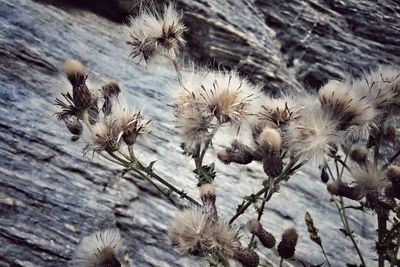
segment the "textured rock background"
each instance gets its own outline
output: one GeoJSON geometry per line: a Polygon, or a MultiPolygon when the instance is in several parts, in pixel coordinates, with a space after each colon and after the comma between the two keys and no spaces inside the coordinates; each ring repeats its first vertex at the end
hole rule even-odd
{"type": "MultiPolygon", "coordinates": [[[[117,226],[129,242],[128,258],[133,266],[205,266],[198,259],[181,256],[172,249],[166,234],[166,224],[175,214],[174,208],[146,183],[128,175],[125,179],[119,178],[120,170],[97,158],[83,157],[80,143],[69,143],[69,136],[52,114],[53,102],[59,89],[67,84],[60,79],[59,70],[65,58],[79,58],[91,71],[90,76],[96,84],[113,78],[121,83],[129,104],[143,106],[154,122],[153,134],[139,149],[141,158],[148,162],[159,159],[155,166],[157,172],[186,189],[191,196],[197,194],[191,171],[194,166],[180,154],[171,110],[166,105],[168,101],[168,85],[174,82],[174,73],[166,71],[156,75],[132,63],[128,58],[122,22],[127,13],[137,11],[137,4],[127,1],[62,1],[0,0],[0,157],[0,266],[66,266],[80,238],[102,227],[117,226]]],[[[177,3],[185,10],[185,19],[190,30],[187,35],[188,47],[184,54],[199,60],[236,68],[254,80],[263,80],[267,91],[316,89],[329,77],[340,77],[342,69],[354,71],[378,63],[400,64],[400,6],[395,0],[377,4],[371,1],[270,1],[182,0],[177,3]]],[[[292,178],[268,204],[263,221],[277,237],[285,228],[295,225],[301,234],[296,257],[314,264],[323,263],[323,256],[317,246],[309,241],[303,219],[305,210],[311,211],[318,226],[329,257],[335,267],[358,262],[350,242],[341,236],[338,216],[323,185],[316,176],[313,167],[309,166],[292,178]]],[[[227,167],[217,162],[218,178],[216,182],[219,193],[217,201],[222,215],[229,219],[242,195],[248,195],[258,188],[263,176],[260,166],[256,164],[246,167],[227,167]]],[[[373,252],[374,225],[367,215],[352,211],[351,221],[363,251],[372,267],[375,256],[373,252]]],[[[258,250],[276,266],[277,258],[274,251],[258,250]]],[[[249,212],[238,221],[243,224],[253,214],[249,212]]],[[[243,228],[243,242],[247,243],[250,237],[243,228]]],[[[227,134],[221,134],[217,145],[223,143],[227,134]]],[[[207,160],[212,161],[216,152],[211,152],[207,160]]]]}

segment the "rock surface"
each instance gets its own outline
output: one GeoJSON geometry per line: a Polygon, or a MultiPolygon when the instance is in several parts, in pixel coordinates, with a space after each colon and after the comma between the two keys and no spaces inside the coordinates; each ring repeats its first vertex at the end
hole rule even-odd
{"type": "MultiPolygon", "coordinates": [[[[128,248],[127,260],[131,266],[207,266],[199,259],[181,256],[173,250],[166,235],[166,224],[175,214],[174,208],[146,183],[132,176],[120,177],[120,170],[96,157],[82,156],[81,143],[72,143],[62,124],[53,116],[53,101],[60,89],[66,86],[59,75],[62,62],[67,58],[80,59],[90,71],[90,77],[96,83],[113,79],[119,81],[130,104],[144,108],[154,122],[153,133],[147,142],[138,148],[140,157],[147,162],[158,159],[155,169],[159,174],[183,188],[191,195],[198,196],[191,170],[193,166],[180,152],[179,145],[180,141],[173,126],[172,112],[167,105],[169,92],[165,85],[175,83],[174,73],[167,71],[157,75],[129,61],[123,25],[86,11],[63,5],[59,7],[29,0],[0,0],[0,7],[0,128],[0,266],[67,266],[76,245],[81,237],[103,227],[118,227],[127,240],[128,248]]],[[[353,66],[355,70],[376,63],[400,64],[399,5],[395,1],[380,5],[367,1],[265,1],[183,0],[178,3],[186,12],[186,21],[189,27],[187,54],[228,67],[237,67],[254,80],[262,80],[271,91],[283,91],[290,87],[298,91],[304,86],[315,89],[330,76],[340,76],[341,69],[353,66]]],[[[333,266],[343,266],[347,263],[357,264],[358,260],[350,241],[340,236],[339,218],[324,186],[316,176],[315,168],[310,166],[294,176],[268,204],[262,222],[278,237],[288,226],[295,226],[301,234],[296,254],[299,259],[316,265],[324,261],[319,248],[309,240],[303,219],[306,209],[312,213],[333,266]]],[[[242,196],[252,194],[262,182],[262,168],[256,164],[246,167],[227,167],[217,162],[218,178],[216,182],[219,193],[217,201],[222,216],[231,217],[242,196]]],[[[375,255],[373,251],[374,226],[369,215],[353,211],[351,221],[369,265],[373,265],[375,255]]],[[[118,7],[105,5],[106,1],[98,1],[95,11],[119,21],[132,7],[125,1],[119,1],[118,7]]],[[[275,252],[258,249],[262,256],[277,265],[278,259],[275,252]]],[[[242,225],[255,213],[248,212],[237,221],[242,225]]],[[[223,132],[216,145],[228,142],[228,135],[223,132]]],[[[243,229],[243,244],[248,242],[249,234],[243,229]]],[[[210,162],[216,157],[213,150],[206,160],[210,162]]],[[[91,8],[91,0],[86,7],[91,8]]]]}

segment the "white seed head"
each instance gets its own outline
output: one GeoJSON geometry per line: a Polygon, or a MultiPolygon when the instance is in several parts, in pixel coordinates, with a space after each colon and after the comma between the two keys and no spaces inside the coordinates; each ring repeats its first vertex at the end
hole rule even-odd
{"type": "Polygon", "coordinates": [[[168,233],[173,245],[177,247],[181,252],[199,256],[214,255],[220,255],[231,256],[233,252],[232,252],[237,243],[237,230],[229,225],[221,221],[215,222],[209,218],[207,214],[202,213],[200,210],[192,209],[182,210],[175,218],[174,221],[168,230],[168,233]]]}
{"type": "Polygon", "coordinates": [[[270,129],[267,125],[262,131],[258,138],[258,144],[265,149],[271,151],[279,151],[281,147],[282,141],[282,140],[281,136],[278,130],[271,128],[270,129]]]}
{"type": "Polygon", "coordinates": [[[337,123],[329,118],[317,107],[308,107],[301,111],[301,115],[298,119],[291,121],[285,131],[284,137],[285,139],[285,144],[294,156],[304,159],[314,159],[320,165],[333,150],[335,145],[338,141],[337,123]]]}
{"type": "Polygon", "coordinates": [[[384,188],[388,183],[385,172],[380,171],[373,163],[368,163],[363,166],[356,166],[352,169],[351,173],[355,183],[361,190],[361,194],[365,196],[369,191],[374,191],[379,192],[384,189],[384,188]]]}
{"type": "MultiPolygon", "coordinates": [[[[78,266],[83,267],[104,267],[111,263],[121,263],[122,258],[125,252],[125,247],[123,243],[123,240],[118,230],[112,229],[106,229],[85,237],[83,238],[78,246],[75,251],[73,262],[78,266]]],[[[113,266],[119,266],[117,265],[110,265],[113,266]]]]}
{"type": "Polygon", "coordinates": [[[171,5],[165,6],[163,14],[152,11],[144,11],[139,16],[129,18],[129,27],[130,41],[127,43],[130,44],[132,49],[131,56],[134,58],[138,57],[141,60],[148,61],[157,54],[166,56],[172,59],[176,59],[176,54],[179,47],[185,44],[183,37],[183,33],[187,30],[182,21],[182,13],[178,12],[173,4],[169,4],[171,5]]]}
{"type": "Polygon", "coordinates": [[[108,152],[113,152],[119,149],[121,143],[121,139],[124,132],[123,131],[118,122],[114,119],[107,118],[103,118],[102,120],[98,122],[92,127],[91,131],[90,140],[85,150],[92,150],[95,152],[107,151],[108,152]]]}

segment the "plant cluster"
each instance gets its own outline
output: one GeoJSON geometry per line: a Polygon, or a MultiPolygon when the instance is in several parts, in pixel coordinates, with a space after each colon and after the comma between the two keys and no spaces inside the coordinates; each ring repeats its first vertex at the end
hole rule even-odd
{"type": "MultiPolygon", "coordinates": [[[[348,211],[352,208],[377,216],[378,228],[376,247],[378,267],[383,267],[385,262],[395,267],[399,262],[398,255],[400,243],[400,166],[394,165],[400,151],[395,152],[397,145],[397,131],[393,124],[400,114],[400,70],[388,65],[364,73],[359,77],[348,77],[342,80],[330,80],[315,94],[282,95],[277,97],[263,95],[259,84],[253,84],[234,71],[194,67],[181,67],[177,60],[179,48],[185,44],[184,34],[187,29],[182,22],[182,14],[175,9],[174,5],[167,5],[163,12],[145,11],[130,20],[130,36],[126,43],[130,46],[132,58],[149,63],[159,57],[167,58],[176,71],[178,79],[170,104],[176,119],[176,127],[182,139],[181,147],[184,154],[193,161],[195,168],[193,172],[199,191],[199,201],[157,174],[153,168],[154,162],[146,164],[137,157],[135,146],[143,136],[149,134],[151,123],[141,111],[131,109],[120,101],[121,89],[116,82],[108,82],[100,88],[90,88],[87,84],[87,71],[81,63],[75,60],[67,60],[64,65],[64,72],[72,87],[72,92],[65,93],[54,102],[59,108],[56,116],[64,122],[72,136],[71,140],[76,141],[86,132],[89,137],[85,142],[84,151],[93,153],[123,168],[124,173],[132,172],[156,188],[179,210],[169,227],[168,234],[172,245],[182,253],[204,258],[212,266],[228,266],[231,261],[238,261],[244,266],[259,266],[260,260],[257,251],[257,240],[266,249],[273,249],[281,259],[281,267],[285,260],[297,260],[294,254],[299,235],[294,228],[285,229],[279,242],[271,232],[261,222],[266,203],[280,190],[280,184],[288,182],[291,176],[307,163],[317,165],[321,172],[321,180],[325,183],[340,216],[344,234],[352,241],[362,267],[366,264],[348,220],[348,211]],[[258,191],[245,197],[230,219],[220,217],[216,203],[217,190],[214,184],[216,177],[216,163],[204,163],[205,155],[212,146],[214,137],[222,127],[228,128],[237,135],[238,131],[251,131],[252,141],[236,139],[229,146],[218,149],[218,159],[225,164],[248,164],[254,161],[262,164],[265,175],[258,191]],[[257,212],[247,224],[252,239],[248,245],[241,243],[239,229],[233,222],[254,204],[257,212]]],[[[74,262],[80,266],[123,266],[124,242],[117,230],[104,230],[83,239],[77,248],[74,262]]],[[[331,266],[320,236],[310,213],[305,212],[305,220],[311,239],[321,248],[327,265],[331,266]]]]}

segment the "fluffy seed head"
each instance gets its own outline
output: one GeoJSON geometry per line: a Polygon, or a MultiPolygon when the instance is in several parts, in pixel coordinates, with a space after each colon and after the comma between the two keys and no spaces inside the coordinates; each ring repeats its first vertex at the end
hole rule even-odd
{"type": "Polygon", "coordinates": [[[374,119],[376,118],[377,113],[372,103],[367,99],[365,95],[360,95],[351,89],[346,83],[335,80],[331,80],[320,90],[319,95],[322,110],[333,119],[337,120],[337,126],[338,130],[347,130],[347,136],[352,140],[357,141],[363,138],[367,138],[371,130],[375,125],[374,119]]]}
{"type": "Polygon", "coordinates": [[[203,101],[207,106],[209,110],[217,119],[221,123],[228,123],[226,122],[238,123],[242,122],[251,112],[251,104],[258,87],[252,85],[245,79],[240,77],[237,72],[231,71],[210,71],[205,75],[199,94],[200,101],[203,101]]]}
{"type": "Polygon", "coordinates": [[[282,141],[281,136],[278,130],[271,128],[270,129],[267,125],[262,131],[258,138],[258,144],[265,149],[269,151],[278,151],[280,150],[282,141]]]}
{"type": "Polygon", "coordinates": [[[137,17],[130,17],[129,29],[130,39],[127,43],[130,45],[132,50],[131,55],[134,58],[138,58],[147,62],[157,54],[166,56],[175,60],[178,47],[184,45],[183,33],[187,30],[186,29],[182,22],[182,14],[178,12],[173,4],[165,7],[163,14],[158,14],[160,13],[146,11],[142,13],[137,17]]]}
{"type": "Polygon", "coordinates": [[[86,267],[121,267],[122,258],[125,252],[125,248],[120,234],[117,230],[113,229],[108,229],[101,231],[97,232],[89,236],[83,238],[80,243],[76,249],[73,262],[79,266],[86,267]]]}
{"type": "Polygon", "coordinates": [[[364,197],[368,192],[368,191],[372,191],[381,192],[387,184],[388,182],[386,178],[385,173],[379,170],[373,163],[368,163],[364,166],[357,166],[353,168],[351,173],[355,181],[355,184],[361,189],[361,193],[364,197]]]}
{"type": "Polygon", "coordinates": [[[335,142],[338,142],[338,134],[336,128],[336,123],[324,115],[319,108],[309,108],[302,110],[301,115],[297,120],[291,121],[286,129],[284,136],[286,140],[286,145],[293,155],[306,159],[313,159],[319,163],[325,160],[327,155],[329,155],[334,149],[335,142]]]}
{"type": "Polygon", "coordinates": [[[136,112],[129,111],[127,108],[122,108],[122,109],[113,113],[112,116],[116,122],[117,126],[115,126],[123,132],[122,137],[123,141],[129,146],[134,145],[136,141],[139,137],[149,133],[150,129],[151,120],[146,120],[140,111],[136,112]]]}
{"type": "Polygon", "coordinates": [[[168,228],[168,233],[173,245],[177,247],[182,252],[198,256],[215,255],[219,253],[228,257],[232,256],[233,251],[237,244],[237,229],[232,228],[231,226],[220,221],[217,222],[210,220],[208,215],[201,212],[201,211],[193,209],[189,209],[180,212],[175,218],[173,224],[168,228]]]}

